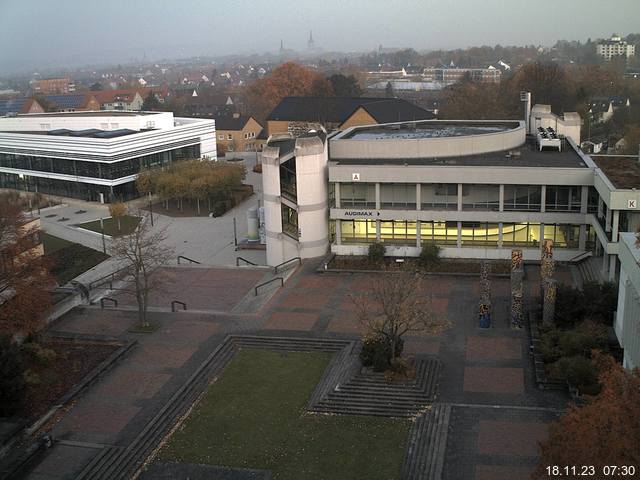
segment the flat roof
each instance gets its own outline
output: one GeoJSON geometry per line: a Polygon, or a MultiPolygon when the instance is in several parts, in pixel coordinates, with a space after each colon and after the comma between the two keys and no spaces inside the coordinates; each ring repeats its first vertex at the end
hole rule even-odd
{"type": "Polygon", "coordinates": [[[118,116],[129,117],[151,115],[161,114],[167,112],[128,111],[114,110],[102,110],[98,111],[87,111],[65,112],[38,113],[30,114],[21,114],[16,117],[19,118],[53,117],[63,117],[67,116],[84,117],[105,117],[118,116]]]}
{"type": "Polygon", "coordinates": [[[527,143],[519,147],[501,151],[472,155],[431,158],[349,158],[343,159],[330,157],[330,161],[342,165],[401,165],[450,166],[470,166],[481,167],[485,166],[508,167],[570,168],[589,168],[577,152],[567,143],[563,142],[563,151],[551,150],[540,151],[533,143],[527,143]]]}
{"type": "Polygon", "coordinates": [[[98,129],[72,130],[66,129],[53,129],[55,130],[43,131],[0,131],[0,133],[16,134],[21,135],[37,135],[41,136],[70,137],[99,138],[105,139],[114,138],[151,131],[155,129],[147,129],[138,131],[129,129],[106,130],[98,129]]]}
{"type": "Polygon", "coordinates": [[[413,122],[361,127],[357,127],[340,139],[357,140],[415,139],[468,136],[502,132],[520,127],[518,122],[467,122],[427,121],[429,122],[413,122]]]}
{"type": "Polygon", "coordinates": [[[591,157],[597,165],[611,182],[616,189],[625,189],[640,188],[640,161],[637,156],[609,156],[591,155],[591,157]]]}

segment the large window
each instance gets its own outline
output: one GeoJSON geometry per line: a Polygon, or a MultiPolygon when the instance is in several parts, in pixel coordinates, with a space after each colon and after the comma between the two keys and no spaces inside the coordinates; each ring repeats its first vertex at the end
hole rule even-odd
{"type": "Polygon", "coordinates": [[[504,223],[502,228],[503,234],[503,246],[507,247],[510,246],[536,247],[540,245],[540,224],[533,222],[524,222],[522,223],[504,223]]]}
{"type": "Polygon", "coordinates": [[[380,237],[382,242],[387,243],[391,243],[416,246],[416,222],[412,221],[380,221],[380,237]]]}
{"type": "Polygon", "coordinates": [[[481,222],[482,223],[466,222],[462,222],[461,236],[462,246],[488,246],[497,247],[499,239],[499,225],[497,224],[481,222]]]}
{"type": "Polygon", "coordinates": [[[407,209],[416,210],[416,188],[415,184],[408,184],[398,183],[396,184],[381,184],[380,187],[381,207],[388,209],[407,209]]]}
{"type": "Polygon", "coordinates": [[[456,245],[458,236],[458,227],[457,222],[430,222],[420,221],[421,241],[423,243],[435,243],[441,245],[456,245]]]}
{"type": "Polygon", "coordinates": [[[599,195],[597,191],[594,186],[589,186],[588,190],[587,211],[589,213],[597,213],[598,207],[599,195]]]}
{"type": "Polygon", "coordinates": [[[292,237],[298,240],[298,218],[297,211],[284,204],[281,204],[282,224],[282,228],[283,232],[292,237]]]}
{"type": "Polygon", "coordinates": [[[480,210],[499,211],[499,203],[500,189],[499,185],[479,185],[472,184],[468,185],[463,185],[463,202],[462,206],[463,210],[480,210]]]}
{"type": "Polygon", "coordinates": [[[577,249],[579,246],[579,235],[580,225],[554,224],[544,224],[544,239],[553,239],[555,248],[568,248],[577,249]]]}
{"type": "Polygon", "coordinates": [[[340,202],[341,208],[360,207],[375,208],[376,204],[375,197],[375,184],[371,183],[340,183],[340,202]]]}
{"type": "Polygon", "coordinates": [[[371,243],[376,241],[376,220],[340,220],[341,234],[341,239],[342,243],[371,243]]]}
{"type": "Polygon", "coordinates": [[[541,211],[541,186],[517,185],[504,185],[504,211],[541,211]]]}
{"type": "Polygon", "coordinates": [[[445,210],[457,210],[457,196],[458,184],[421,184],[421,208],[424,210],[444,209],[445,210]]]}
{"type": "Polygon", "coordinates": [[[295,157],[280,165],[280,187],[282,195],[296,202],[297,202],[296,166],[296,161],[295,157]]]}
{"type": "Polygon", "coordinates": [[[580,212],[581,206],[581,186],[547,186],[546,188],[545,211],[561,211],[580,212]]]}

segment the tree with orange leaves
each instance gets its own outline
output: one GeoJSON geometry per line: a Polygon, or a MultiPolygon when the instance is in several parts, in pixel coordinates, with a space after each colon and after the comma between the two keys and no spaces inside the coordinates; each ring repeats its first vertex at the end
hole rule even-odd
{"type": "Polygon", "coordinates": [[[320,74],[310,69],[304,67],[294,62],[287,62],[277,67],[268,75],[254,82],[247,87],[246,92],[247,102],[250,107],[253,116],[263,120],[275,106],[286,96],[333,96],[333,91],[330,82],[320,74]]]}
{"type": "Polygon", "coordinates": [[[48,262],[38,247],[39,243],[37,227],[30,225],[22,210],[21,205],[14,196],[5,194],[0,196],[0,334],[7,334],[11,336],[27,335],[35,332],[41,327],[46,313],[52,304],[49,289],[53,286],[54,281],[49,272],[48,262]]]}
{"type": "Polygon", "coordinates": [[[538,479],[549,479],[547,466],[557,466],[585,465],[594,466],[596,474],[593,478],[604,478],[603,466],[635,466],[636,473],[640,473],[640,371],[637,369],[632,372],[624,369],[611,357],[594,350],[591,355],[600,372],[599,379],[602,389],[597,396],[587,397],[586,404],[579,406],[572,406],[558,421],[551,425],[549,439],[541,445],[541,454],[539,465],[531,478],[538,479]]]}

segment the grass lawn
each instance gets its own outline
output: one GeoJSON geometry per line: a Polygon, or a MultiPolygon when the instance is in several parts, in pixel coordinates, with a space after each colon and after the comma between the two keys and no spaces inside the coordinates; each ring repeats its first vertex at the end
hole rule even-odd
{"type": "MultiPolygon", "coordinates": [[[[104,234],[114,237],[123,235],[127,235],[133,232],[140,221],[140,217],[126,215],[121,218],[121,229],[119,232],[117,221],[112,218],[108,218],[104,219],[104,234]]],[[[101,234],[101,227],[100,220],[96,220],[94,221],[88,222],[76,225],[78,227],[93,231],[101,234]]]]}
{"type": "Polygon", "coordinates": [[[408,420],[359,416],[317,415],[305,413],[306,403],[331,358],[331,354],[294,352],[284,353],[253,349],[243,349],[237,353],[221,377],[211,386],[183,424],[172,436],[160,452],[160,457],[169,460],[242,468],[265,469],[273,471],[273,480],[400,479],[405,445],[410,424],[408,420]]]}
{"type": "Polygon", "coordinates": [[[83,245],[75,243],[41,232],[41,237],[44,247],[45,255],[52,260],[53,265],[50,272],[55,276],[59,284],[63,285],[96,265],[110,257],[99,251],[94,250],[83,245]]]}

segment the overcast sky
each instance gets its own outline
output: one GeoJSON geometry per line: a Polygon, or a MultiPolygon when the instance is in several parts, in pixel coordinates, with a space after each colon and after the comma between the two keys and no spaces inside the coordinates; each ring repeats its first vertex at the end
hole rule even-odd
{"type": "Polygon", "coordinates": [[[640,0],[312,0],[28,0],[0,0],[0,74],[37,68],[76,66],[90,63],[125,62],[146,55],[147,59],[223,54],[277,52],[281,38],[289,49],[304,50],[311,28],[317,45],[325,50],[355,51],[372,50],[381,44],[386,47],[412,47],[418,50],[500,44],[505,45],[539,44],[551,46],[559,39],[582,40],[607,36],[614,32],[624,35],[640,31],[640,0]]]}

